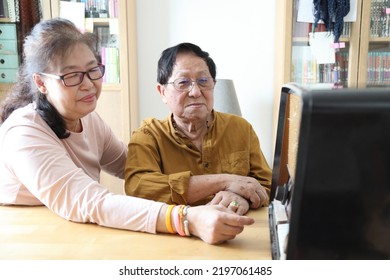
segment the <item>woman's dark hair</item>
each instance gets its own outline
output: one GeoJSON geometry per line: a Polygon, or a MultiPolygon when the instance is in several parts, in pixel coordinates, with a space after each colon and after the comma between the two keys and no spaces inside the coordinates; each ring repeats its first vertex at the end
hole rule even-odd
{"type": "Polygon", "coordinates": [[[158,62],[157,77],[157,82],[163,85],[167,84],[170,77],[171,77],[176,60],[177,54],[188,53],[192,53],[201,58],[205,61],[208,67],[210,74],[215,81],[216,75],[216,66],[213,60],[209,55],[209,53],[204,51],[198,46],[191,43],[181,43],[177,45],[169,48],[163,51],[160,58],[158,62]]]}
{"type": "Polygon", "coordinates": [[[34,101],[36,104],[36,109],[39,114],[47,123],[60,139],[68,138],[70,133],[66,131],[64,120],[54,106],[47,100],[46,95],[40,92],[34,83],[33,78],[33,73],[50,72],[54,65],[58,65],[61,61],[76,45],[81,43],[87,45],[95,55],[97,60],[100,60],[96,50],[96,38],[94,34],[90,33],[83,33],[69,20],[58,18],[42,21],[34,26],[30,34],[25,38],[23,48],[23,61],[19,69],[17,82],[11,89],[6,98],[0,106],[0,124],[4,122],[10,115],[13,111],[26,105],[34,101]]]}

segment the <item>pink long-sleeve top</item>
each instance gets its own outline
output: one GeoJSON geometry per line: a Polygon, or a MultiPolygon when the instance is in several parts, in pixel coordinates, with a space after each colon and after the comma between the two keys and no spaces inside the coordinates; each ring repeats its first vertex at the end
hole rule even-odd
{"type": "Polygon", "coordinates": [[[67,139],[59,139],[51,129],[30,104],[13,112],[7,120],[0,126],[0,204],[7,205],[44,205],[60,216],[68,220],[85,223],[94,223],[108,227],[155,233],[158,216],[162,203],[135,197],[111,193],[103,186],[99,184],[100,171],[103,170],[120,178],[124,178],[124,170],[127,153],[127,146],[115,137],[108,125],[94,112],[81,119],[83,129],[82,133],[72,133],[67,139]]]}

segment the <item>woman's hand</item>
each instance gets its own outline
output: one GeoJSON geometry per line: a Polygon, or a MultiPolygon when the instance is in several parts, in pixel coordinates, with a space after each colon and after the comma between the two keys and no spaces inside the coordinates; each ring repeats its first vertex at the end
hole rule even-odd
{"type": "Polygon", "coordinates": [[[244,216],[238,215],[226,207],[219,205],[207,205],[203,206],[190,207],[187,211],[187,218],[189,222],[189,230],[191,234],[197,236],[207,243],[212,244],[219,244],[225,241],[233,239],[243,231],[245,225],[250,225],[254,223],[254,219],[244,216]]]}
{"type": "Polygon", "coordinates": [[[255,209],[260,207],[268,203],[268,196],[266,191],[260,184],[257,180],[251,177],[237,175],[227,174],[227,180],[226,185],[224,190],[232,192],[237,194],[245,198],[250,201],[250,207],[255,209]]]}
{"type": "Polygon", "coordinates": [[[219,191],[215,196],[210,202],[209,204],[212,205],[221,205],[235,212],[240,215],[243,215],[247,213],[249,209],[249,203],[246,199],[239,195],[235,193],[228,191],[219,191]]]}

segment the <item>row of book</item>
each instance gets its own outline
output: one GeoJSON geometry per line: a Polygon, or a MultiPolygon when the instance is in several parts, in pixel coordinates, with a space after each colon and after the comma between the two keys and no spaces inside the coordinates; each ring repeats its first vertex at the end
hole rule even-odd
{"type": "Polygon", "coordinates": [[[372,51],[368,53],[367,77],[367,85],[372,86],[390,86],[390,52],[382,52],[372,51]]]}
{"type": "Polygon", "coordinates": [[[296,83],[308,85],[309,84],[326,83],[346,85],[348,81],[348,62],[349,56],[347,51],[340,51],[335,53],[335,63],[322,64],[318,64],[311,54],[310,47],[306,46],[294,46],[293,49],[292,58],[291,81],[296,83]]]}
{"type": "MultiPolygon", "coordinates": [[[[310,55],[310,51],[305,47],[294,47],[292,64],[291,79],[294,82],[302,84],[311,84],[324,83],[341,84],[346,85],[348,81],[348,52],[336,52],[336,62],[331,64],[317,64],[315,60],[310,55]]],[[[390,86],[390,52],[382,51],[371,51],[368,53],[367,76],[367,86],[390,86]]]]}
{"type": "Polygon", "coordinates": [[[118,16],[118,0],[80,0],[79,2],[85,3],[85,17],[90,18],[117,18],[118,16]]]}
{"type": "Polygon", "coordinates": [[[118,34],[111,34],[109,26],[95,26],[93,31],[97,36],[98,40],[97,49],[101,56],[102,62],[106,67],[106,72],[103,78],[103,83],[119,83],[120,78],[119,71],[119,49],[118,34]]]}
{"type": "Polygon", "coordinates": [[[119,83],[120,81],[119,57],[119,49],[117,48],[105,47],[101,47],[100,53],[101,55],[102,62],[105,66],[105,74],[103,78],[103,83],[119,83]]]}
{"type": "Polygon", "coordinates": [[[390,35],[390,31],[389,27],[390,23],[390,16],[389,12],[390,4],[390,0],[372,0],[371,3],[370,32],[370,36],[373,37],[389,37],[390,35]]]}

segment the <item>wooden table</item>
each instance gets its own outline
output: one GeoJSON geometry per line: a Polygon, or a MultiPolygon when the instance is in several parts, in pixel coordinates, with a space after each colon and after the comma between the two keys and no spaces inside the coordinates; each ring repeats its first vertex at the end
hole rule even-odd
{"type": "Polygon", "coordinates": [[[268,220],[268,208],[249,211],[248,215],[255,218],[255,224],[246,227],[242,233],[232,240],[220,245],[209,245],[194,236],[190,238],[167,234],[153,234],[134,232],[103,227],[95,224],[85,224],[70,222],[56,215],[44,206],[32,207],[8,206],[0,206],[0,259],[17,260],[30,260],[34,259],[47,260],[51,259],[64,260],[171,260],[244,260],[271,259],[271,250],[268,220]]]}

